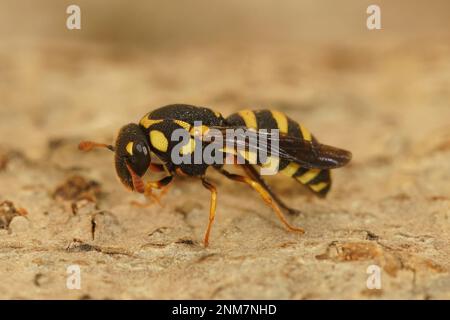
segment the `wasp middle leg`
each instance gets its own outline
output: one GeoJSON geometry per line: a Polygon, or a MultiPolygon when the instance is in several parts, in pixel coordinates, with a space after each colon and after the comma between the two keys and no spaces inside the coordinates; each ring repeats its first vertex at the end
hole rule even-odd
{"type": "Polygon", "coordinates": [[[217,197],[217,192],[216,187],[209,182],[208,182],[203,176],[202,181],[203,186],[211,192],[210,211],[209,216],[209,220],[207,228],[205,233],[204,240],[204,246],[207,247],[209,243],[209,237],[212,225],[214,221],[216,209],[217,197]]]}

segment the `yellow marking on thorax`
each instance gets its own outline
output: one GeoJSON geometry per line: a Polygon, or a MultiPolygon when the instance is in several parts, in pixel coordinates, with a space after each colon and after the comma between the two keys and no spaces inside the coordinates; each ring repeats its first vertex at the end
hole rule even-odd
{"type": "Polygon", "coordinates": [[[275,120],[277,124],[277,126],[281,133],[285,133],[285,135],[288,131],[288,121],[286,115],[281,112],[277,111],[271,111],[272,116],[275,120]]]}
{"type": "Polygon", "coordinates": [[[327,182],[318,182],[320,183],[308,185],[308,187],[310,187],[313,191],[318,192],[319,192],[325,188],[328,184],[327,182]]]}
{"type": "Polygon", "coordinates": [[[174,122],[185,129],[185,130],[190,131],[191,125],[188,123],[184,121],[180,120],[173,119],[175,120],[171,120],[174,122]]]}
{"type": "Polygon", "coordinates": [[[295,178],[303,184],[307,184],[309,182],[313,179],[320,173],[321,169],[310,169],[302,175],[295,178]]]}
{"type": "Polygon", "coordinates": [[[304,140],[308,141],[312,141],[312,138],[311,134],[304,126],[300,125],[299,124],[301,132],[304,140]]]}
{"type": "Polygon", "coordinates": [[[162,119],[154,120],[155,119],[150,119],[149,120],[148,115],[146,115],[140,120],[140,124],[145,128],[148,129],[151,125],[159,123],[163,121],[162,119]]]}
{"type": "Polygon", "coordinates": [[[163,132],[162,132],[158,130],[151,130],[149,134],[150,138],[150,141],[153,147],[160,151],[165,152],[167,151],[169,142],[168,141],[163,132]]]}
{"type": "Polygon", "coordinates": [[[182,147],[180,150],[180,152],[182,155],[186,155],[192,153],[195,149],[196,144],[194,139],[192,138],[190,138],[189,142],[183,146],[182,147]]]}
{"type": "Polygon", "coordinates": [[[256,129],[258,128],[257,123],[256,116],[254,112],[250,110],[243,110],[237,113],[242,117],[242,118],[244,121],[247,128],[252,128],[256,129]]]}
{"type": "Polygon", "coordinates": [[[133,155],[133,142],[129,142],[126,147],[126,151],[131,155],[133,155]]]}
{"type": "Polygon", "coordinates": [[[290,162],[285,168],[280,171],[281,173],[286,175],[290,177],[291,177],[297,172],[300,167],[300,165],[294,162],[290,162]]]}
{"type": "Polygon", "coordinates": [[[200,138],[208,132],[209,128],[208,126],[202,125],[200,126],[193,126],[190,131],[190,134],[193,136],[200,137],[200,138]]]}

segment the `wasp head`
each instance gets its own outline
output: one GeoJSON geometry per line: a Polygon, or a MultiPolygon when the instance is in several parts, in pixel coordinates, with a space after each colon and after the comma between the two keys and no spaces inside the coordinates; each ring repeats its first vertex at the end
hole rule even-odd
{"type": "Polygon", "coordinates": [[[115,146],[97,143],[89,141],[84,141],[79,144],[79,150],[88,151],[96,147],[103,147],[107,148],[115,153],[115,166],[117,174],[120,180],[126,188],[142,193],[144,192],[144,184],[141,178],[145,174],[151,163],[150,150],[145,133],[137,124],[130,123],[122,127],[119,132],[115,144],[115,146]]]}

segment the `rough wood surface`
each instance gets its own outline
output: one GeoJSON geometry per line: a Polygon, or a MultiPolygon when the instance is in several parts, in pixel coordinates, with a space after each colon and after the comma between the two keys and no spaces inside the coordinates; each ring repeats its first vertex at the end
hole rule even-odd
{"type": "Polygon", "coordinates": [[[450,298],[450,49],[442,42],[424,40],[418,45],[413,41],[362,42],[358,44],[313,45],[293,43],[277,46],[252,45],[191,47],[174,51],[169,48],[152,51],[135,49],[123,52],[100,43],[79,44],[68,41],[14,42],[16,50],[11,51],[11,43],[0,42],[0,202],[11,201],[0,205],[0,298],[164,298],[310,299],[325,298],[404,298],[423,299],[450,298]],[[132,203],[144,199],[125,190],[115,176],[112,154],[105,149],[82,155],[76,148],[80,140],[89,139],[111,143],[121,125],[136,121],[152,108],[178,102],[208,106],[226,115],[243,108],[275,108],[306,125],[322,142],[351,150],[354,156],[351,165],[333,172],[334,185],[327,200],[315,199],[300,185],[284,177],[270,178],[271,183],[286,202],[303,211],[301,215],[288,217],[292,223],[306,228],[306,235],[296,235],[285,231],[276,217],[255,192],[243,185],[236,185],[211,172],[210,177],[218,187],[218,207],[209,247],[204,249],[201,242],[208,218],[209,195],[200,182],[178,178],[162,200],[163,206],[138,207],[132,203]],[[81,290],[66,289],[67,267],[75,264],[81,267],[81,290]],[[380,265],[382,286],[379,291],[366,288],[369,265],[380,265]]]}

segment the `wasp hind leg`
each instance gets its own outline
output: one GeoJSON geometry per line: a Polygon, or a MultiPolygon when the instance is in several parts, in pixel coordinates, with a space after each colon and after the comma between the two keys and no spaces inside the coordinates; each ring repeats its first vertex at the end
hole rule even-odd
{"type": "Polygon", "coordinates": [[[297,227],[293,226],[287,221],[280,208],[271,196],[270,194],[261,184],[249,177],[230,173],[222,169],[216,169],[221,173],[231,180],[245,183],[252,187],[256,191],[258,192],[265,202],[265,203],[271,207],[285,227],[290,231],[304,233],[304,229],[297,227]]]}
{"type": "Polygon", "coordinates": [[[297,209],[293,208],[290,207],[283,202],[273,191],[253,166],[249,164],[242,165],[242,166],[247,175],[254,180],[259,183],[278,205],[280,207],[286,211],[288,213],[292,215],[297,215],[301,213],[301,211],[297,209]]]}
{"type": "Polygon", "coordinates": [[[205,233],[204,240],[204,246],[207,247],[209,243],[209,237],[212,225],[214,221],[216,209],[217,197],[217,192],[216,187],[209,182],[208,182],[203,176],[202,181],[203,186],[211,192],[210,210],[209,215],[209,220],[207,228],[205,233]]]}

